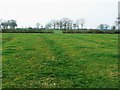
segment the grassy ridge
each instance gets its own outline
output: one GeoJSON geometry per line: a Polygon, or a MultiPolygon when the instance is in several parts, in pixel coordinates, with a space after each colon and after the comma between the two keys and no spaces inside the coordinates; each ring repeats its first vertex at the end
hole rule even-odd
{"type": "Polygon", "coordinates": [[[21,87],[26,88],[24,87],[29,87],[33,88],[38,87],[43,87],[47,88],[52,87],[86,87],[92,88],[103,87],[101,88],[108,87],[117,87],[118,63],[118,57],[119,57],[117,52],[118,48],[117,46],[118,44],[118,36],[116,35],[111,35],[105,34],[107,35],[97,34],[99,35],[93,34],[80,34],[82,35],[76,34],[77,35],[69,34],[53,34],[55,35],[43,34],[3,34],[3,88],[17,87],[17,88],[21,87]]]}

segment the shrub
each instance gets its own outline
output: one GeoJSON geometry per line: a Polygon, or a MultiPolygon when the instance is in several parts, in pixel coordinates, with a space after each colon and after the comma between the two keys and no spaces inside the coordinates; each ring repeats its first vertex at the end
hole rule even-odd
{"type": "Polygon", "coordinates": [[[99,33],[104,34],[119,34],[120,32],[120,30],[102,30],[90,29],[89,30],[85,29],[86,30],[62,30],[63,33],[90,33],[101,34],[99,33]]]}
{"type": "Polygon", "coordinates": [[[53,33],[54,31],[53,30],[49,30],[39,29],[2,29],[2,33],[53,33]]]}

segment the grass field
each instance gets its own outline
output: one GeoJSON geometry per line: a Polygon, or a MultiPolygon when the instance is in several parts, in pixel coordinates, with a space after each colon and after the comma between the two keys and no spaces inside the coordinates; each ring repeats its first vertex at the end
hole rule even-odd
{"type": "Polygon", "coordinates": [[[118,35],[112,34],[113,35],[107,34],[3,34],[2,39],[2,44],[3,46],[2,51],[3,55],[2,60],[3,72],[3,88],[41,88],[39,87],[46,88],[58,88],[60,87],[65,88],[65,87],[69,88],[73,87],[74,88],[78,87],[81,88],[106,88],[110,87],[113,88],[118,87],[118,57],[119,59],[118,50],[118,35]]]}

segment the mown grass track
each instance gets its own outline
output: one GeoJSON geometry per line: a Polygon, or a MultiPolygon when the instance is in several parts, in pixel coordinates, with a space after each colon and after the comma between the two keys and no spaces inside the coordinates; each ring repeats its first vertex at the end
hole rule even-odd
{"type": "Polygon", "coordinates": [[[95,88],[99,87],[103,88],[108,87],[117,87],[118,85],[118,57],[119,59],[118,50],[118,35],[112,34],[113,35],[107,34],[51,34],[53,35],[47,34],[3,34],[3,39],[2,37],[3,43],[2,42],[3,48],[2,49],[3,55],[2,63],[3,69],[3,88],[21,88],[21,87],[25,88],[29,87],[32,88],[38,88],[42,87],[43,88],[49,88],[68,87],[68,88],[72,87],[91,88],[95,88]]]}

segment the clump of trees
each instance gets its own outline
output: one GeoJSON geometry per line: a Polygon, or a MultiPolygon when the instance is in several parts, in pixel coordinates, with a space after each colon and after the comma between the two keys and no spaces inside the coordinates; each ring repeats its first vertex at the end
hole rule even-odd
{"type": "Polygon", "coordinates": [[[47,23],[45,26],[46,29],[58,29],[62,30],[62,29],[66,30],[70,30],[75,29],[75,30],[80,29],[80,25],[81,25],[81,29],[83,29],[85,23],[85,19],[81,18],[83,19],[78,19],[74,21],[69,18],[66,17],[59,20],[56,20],[54,19],[47,23]]]}
{"type": "Polygon", "coordinates": [[[116,21],[115,21],[113,25],[111,26],[107,24],[101,24],[96,28],[99,30],[117,30],[118,28],[118,23],[120,22],[116,21]]]}
{"type": "Polygon", "coordinates": [[[7,29],[15,29],[16,26],[17,28],[17,22],[16,21],[12,19],[13,20],[7,20],[1,21],[0,26],[2,27],[0,28],[7,29]]]}
{"type": "Polygon", "coordinates": [[[111,27],[107,24],[100,24],[98,27],[98,29],[103,30],[109,30],[110,28],[111,27]]]}

